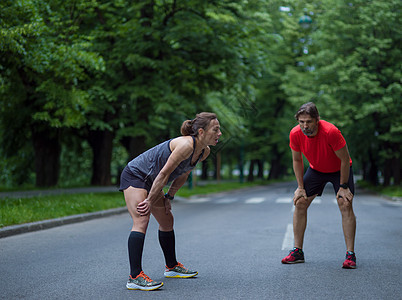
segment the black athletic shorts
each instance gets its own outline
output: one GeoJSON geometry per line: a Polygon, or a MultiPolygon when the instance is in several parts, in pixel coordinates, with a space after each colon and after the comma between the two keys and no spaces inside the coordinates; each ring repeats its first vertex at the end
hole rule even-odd
{"type": "MultiPolygon", "coordinates": [[[[331,173],[323,173],[315,170],[310,167],[309,166],[303,178],[304,184],[304,188],[308,197],[315,195],[321,196],[323,192],[325,185],[329,182],[333,183],[332,184],[336,195],[340,187],[340,171],[331,173]]],[[[350,167],[350,170],[348,184],[350,190],[354,195],[354,183],[352,167],[350,167]]]]}
{"type": "Polygon", "coordinates": [[[148,184],[141,178],[137,176],[132,172],[128,166],[126,166],[123,170],[120,179],[120,185],[119,190],[122,191],[126,189],[130,186],[137,188],[140,188],[145,189],[149,192],[151,188],[152,187],[148,184]]]}

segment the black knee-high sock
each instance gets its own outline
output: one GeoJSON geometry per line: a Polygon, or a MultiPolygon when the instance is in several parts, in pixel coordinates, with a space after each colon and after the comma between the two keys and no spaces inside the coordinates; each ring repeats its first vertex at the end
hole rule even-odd
{"type": "Polygon", "coordinates": [[[174,267],[177,263],[175,251],[175,237],[174,232],[173,230],[168,232],[160,231],[159,229],[159,241],[165,257],[166,265],[170,268],[174,267]]]}
{"type": "Polygon", "coordinates": [[[130,234],[128,241],[128,249],[130,268],[130,274],[134,279],[142,270],[142,256],[145,237],[145,234],[140,232],[132,231],[130,234]]]}

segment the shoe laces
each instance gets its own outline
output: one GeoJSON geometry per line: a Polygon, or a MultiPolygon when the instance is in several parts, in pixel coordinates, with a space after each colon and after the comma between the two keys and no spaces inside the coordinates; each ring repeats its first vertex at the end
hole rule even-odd
{"type": "Polygon", "coordinates": [[[354,259],[354,255],[352,254],[348,254],[347,256],[347,260],[353,260],[354,259]]]}
{"type": "Polygon", "coordinates": [[[180,268],[186,269],[183,265],[182,263],[178,262],[177,266],[182,267],[180,268]]]}
{"type": "Polygon", "coordinates": [[[295,248],[291,250],[290,249],[289,254],[298,253],[302,254],[303,253],[301,249],[297,248],[295,248]]]}
{"type": "Polygon", "coordinates": [[[170,270],[171,270],[177,267],[179,267],[185,270],[187,270],[187,268],[185,268],[183,264],[179,262],[177,262],[177,263],[174,267],[170,268],[167,266],[165,267],[170,270]]]}
{"type": "Polygon", "coordinates": [[[152,282],[152,281],[142,270],[140,273],[136,278],[141,277],[145,278],[143,279],[146,280],[148,282],[152,282]]]}

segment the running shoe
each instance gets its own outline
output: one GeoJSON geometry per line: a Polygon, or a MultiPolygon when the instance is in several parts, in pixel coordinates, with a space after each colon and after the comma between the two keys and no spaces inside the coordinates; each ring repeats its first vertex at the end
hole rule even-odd
{"type": "Polygon", "coordinates": [[[127,289],[134,290],[138,290],[149,291],[157,289],[163,286],[163,282],[158,282],[151,280],[142,270],[141,273],[134,278],[130,275],[128,281],[126,285],[127,289]]]}
{"type": "Polygon", "coordinates": [[[282,259],[282,263],[285,264],[305,263],[304,256],[304,252],[300,249],[295,247],[294,249],[290,251],[289,255],[282,259]]]}
{"type": "Polygon", "coordinates": [[[343,265],[342,267],[346,269],[355,269],[356,267],[356,257],[354,252],[348,251],[346,253],[346,259],[343,263],[343,265]]]}
{"type": "Polygon", "coordinates": [[[182,265],[179,261],[178,264],[172,268],[168,268],[167,265],[164,274],[165,277],[172,278],[188,278],[196,276],[198,273],[199,272],[189,270],[182,265]]]}

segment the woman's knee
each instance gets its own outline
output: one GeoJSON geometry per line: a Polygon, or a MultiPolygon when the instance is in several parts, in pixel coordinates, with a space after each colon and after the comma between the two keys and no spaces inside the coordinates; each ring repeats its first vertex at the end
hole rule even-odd
{"type": "Polygon", "coordinates": [[[159,229],[162,231],[169,231],[173,230],[174,224],[174,218],[171,212],[170,211],[167,215],[166,212],[164,210],[157,213],[153,209],[153,215],[157,221],[159,225],[159,229]]]}
{"type": "Polygon", "coordinates": [[[170,214],[170,217],[168,214],[166,219],[165,219],[161,222],[159,222],[159,226],[162,231],[169,231],[173,230],[174,224],[174,219],[172,214],[170,214]]]}
{"type": "Polygon", "coordinates": [[[133,225],[132,229],[135,231],[139,231],[145,233],[146,233],[147,228],[150,220],[150,215],[144,216],[138,216],[140,215],[133,217],[133,225]]]}
{"type": "Polygon", "coordinates": [[[133,230],[140,231],[145,233],[150,219],[150,215],[142,216],[138,213],[137,208],[138,204],[145,200],[147,196],[147,191],[144,189],[129,187],[124,192],[124,196],[129,213],[133,220],[133,230]]]}

